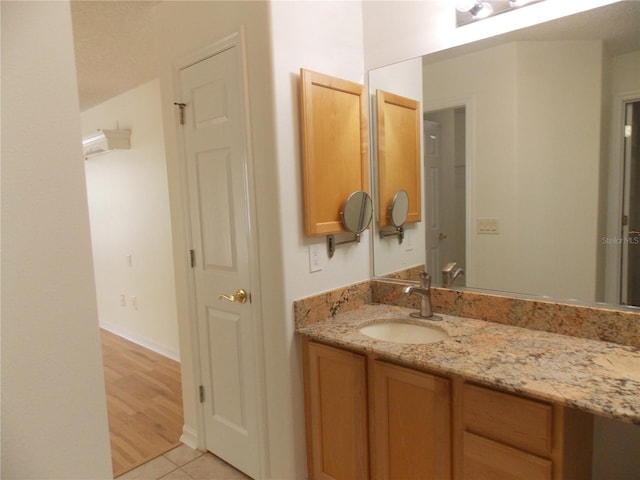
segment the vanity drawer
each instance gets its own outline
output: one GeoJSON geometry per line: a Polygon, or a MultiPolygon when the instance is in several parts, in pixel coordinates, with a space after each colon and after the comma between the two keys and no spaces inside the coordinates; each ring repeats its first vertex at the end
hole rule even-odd
{"type": "Polygon", "coordinates": [[[552,405],[511,395],[470,384],[464,384],[463,411],[464,430],[487,437],[535,454],[547,457],[551,455],[552,445],[552,405]]]}
{"type": "Polygon", "coordinates": [[[552,480],[552,462],[521,451],[465,431],[463,435],[463,478],[477,480],[501,479],[524,480],[552,480]]]}

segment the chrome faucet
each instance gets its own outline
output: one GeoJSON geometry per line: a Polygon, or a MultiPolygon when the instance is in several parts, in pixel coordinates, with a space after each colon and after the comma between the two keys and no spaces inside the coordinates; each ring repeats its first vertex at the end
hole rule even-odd
{"type": "Polygon", "coordinates": [[[443,287],[447,288],[452,286],[453,282],[460,276],[464,276],[464,271],[461,267],[456,269],[457,262],[449,262],[442,270],[442,279],[443,287]]]}
{"type": "Polygon", "coordinates": [[[429,274],[425,272],[419,272],[420,280],[420,285],[409,285],[403,289],[403,293],[409,295],[415,293],[419,294],[421,297],[421,305],[419,313],[412,313],[411,316],[419,318],[439,319],[441,318],[434,315],[431,300],[431,278],[429,274]]]}

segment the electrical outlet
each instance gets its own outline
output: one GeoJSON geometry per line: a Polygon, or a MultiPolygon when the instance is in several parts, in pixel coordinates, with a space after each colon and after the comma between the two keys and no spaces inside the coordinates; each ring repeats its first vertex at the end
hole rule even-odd
{"type": "Polygon", "coordinates": [[[497,219],[487,218],[477,219],[477,234],[499,234],[499,228],[497,219]]]}
{"type": "Polygon", "coordinates": [[[131,296],[131,303],[132,307],[134,310],[138,310],[138,304],[137,297],[135,296],[131,296]]]}
{"type": "Polygon", "coordinates": [[[323,245],[319,244],[313,244],[309,246],[309,268],[311,273],[323,270],[323,261],[322,254],[323,256],[322,249],[323,245]]]}
{"type": "Polygon", "coordinates": [[[121,294],[120,297],[120,304],[122,307],[126,307],[126,296],[125,294],[121,294]]]}

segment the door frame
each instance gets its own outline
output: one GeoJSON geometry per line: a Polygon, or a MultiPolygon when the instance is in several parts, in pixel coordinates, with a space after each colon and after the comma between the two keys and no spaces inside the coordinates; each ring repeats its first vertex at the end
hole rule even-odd
{"type": "MultiPolygon", "coordinates": [[[[611,129],[609,135],[608,189],[606,229],[606,238],[616,238],[622,235],[621,225],[623,210],[624,154],[624,139],[623,132],[625,121],[626,104],[635,101],[640,101],[640,90],[614,95],[612,105],[611,129]]],[[[600,247],[605,249],[604,255],[605,261],[604,302],[619,306],[621,299],[622,248],[621,244],[614,242],[600,247]]],[[[598,239],[599,243],[605,240],[598,239]]]]}
{"type": "MultiPolygon", "coordinates": [[[[248,305],[254,328],[255,370],[256,374],[257,412],[260,468],[262,477],[268,477],[269,467],[269,457],[266,402],[266,374],[264,368],[264,349],[260,266],[257,233],[257,205],[255,189],[255,170],[250,119],[248,69],[245,28],[241,25],[237,31],[189,53],[184,54],[175,60],[172,67],[173,85],[173,93],[176,102],[180,102],[181,92],[180,71],[186,68],[231,48],[238,47],[240,55],[239,57],[245,134],[244,139],[247,159],[245,175],[247,191],[248,225],[250,234],[249,253],[250,283],[247,287],[251,293],[251,300],[248,305]]],[[[186,271],[189,317],[190,343],[196,403],[196,432],[184,430],[182,440],[189,444],[194,444],[199,449],[206,449],[204,404],[198,401],[199,395],[198,386],[203,384],[202,362],[200,343],[200,331],[197,313],[195,272],[186,261],[186,271]]],[[[176,135],[183,230],[186,245],[193,245],[190,215],[189,190],[184,131],[179,122],[179,115],[176,111],[176,135]]],[[[183,252],[187,257],[190,252],[183,252]]]]}
{"type": "MultiPolygon", "coordinates": [[[[465,225],[466,229],[465,250],[465,284],[472,287],[475,283],[475,231],[474,221],[476,214],[474,198],[475,178],[475,138],[476,102],[475,96],[446,99],[436,102],[424,102],[422,115],[441,110],[465,107],[465,204],[466,212],[465,225]]],[[[432,278],[440,273],[432,272],[432,278]]],[[[424,168],[425,161],[423,153],[422,163],[424,168]]],[[[422,211],[427,211],[425,204],[422,211]]],[[[425,251],[428,258],[428,255],[425,244],[425,251]]],[[[422,202],[426,202],[426,196],[422,202]]]]}

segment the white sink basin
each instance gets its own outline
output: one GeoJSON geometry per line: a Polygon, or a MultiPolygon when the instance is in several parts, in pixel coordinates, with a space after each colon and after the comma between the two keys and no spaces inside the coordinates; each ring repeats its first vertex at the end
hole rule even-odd
{"type": "Polygon", "coordinates": [[[449,335],[443,330],[434,326],[399,322],[395,321],[388,321],[380,323],[373,323],[360,328],[359,331],[365,335],[376,339],[390,342],[410,344],[424,344],[437,342],[449,338],[449,335]]]}

